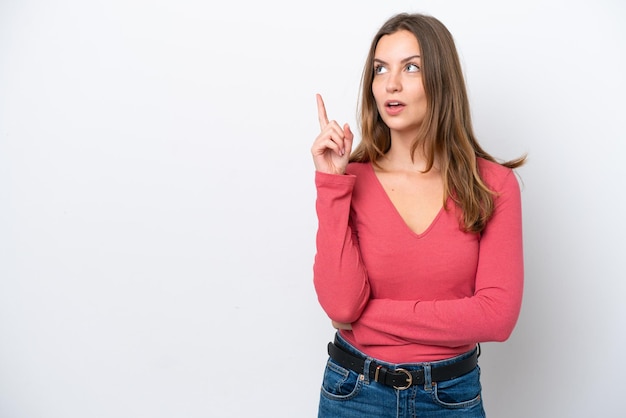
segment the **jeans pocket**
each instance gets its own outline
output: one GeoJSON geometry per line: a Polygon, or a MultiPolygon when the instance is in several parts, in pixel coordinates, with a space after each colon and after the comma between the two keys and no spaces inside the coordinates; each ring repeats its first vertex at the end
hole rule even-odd
{"type": "Polygon", "coordinates": [[[344,368],[335,363],[332,359],[329,359],[325,368],[321,390],[323,396],[333,400],[347,400],[355,397],[359,392],[363,384],[362,376],[355,372],[344,368]]]}
{"type": "Polygon", "coordinates": [[[441,406],[445,408],[453,409],[470,408],[482,403],[480,377],[480,368],[477,366],[474,370],[460,377],[446,381],[435,383],[432,392],[434,401],[441,406]]]}

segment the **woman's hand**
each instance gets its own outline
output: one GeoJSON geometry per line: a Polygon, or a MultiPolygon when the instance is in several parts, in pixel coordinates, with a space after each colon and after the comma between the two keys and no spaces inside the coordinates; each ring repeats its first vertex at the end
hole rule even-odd
{"type": "Polygon", "coordinates": [[[316,171],[322,172],[330,174],[344,174],[349,161],[354,136],[346,122],[342,127],[334,120],[329,122],[326,112],[325,106],[321,95],[316,95],[317,101],[318,117],[321,131],[315,140],[311,150],[316,171]]]}
{"type": "Polygon", "coordinates": [[[332,323],[332,325],[335,329],[340,330],[352,330],[352,327],[350,323],[343,323],[337,322],[333,320],[332,323]]]}

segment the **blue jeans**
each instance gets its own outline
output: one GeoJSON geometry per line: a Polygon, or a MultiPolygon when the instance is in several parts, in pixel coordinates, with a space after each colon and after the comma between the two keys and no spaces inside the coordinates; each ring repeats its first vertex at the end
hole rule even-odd
{"type": "MultiPolygon", "coordinates": [[[[365,417],[396,418],[428,418],[435,417],[444,418],[461,417],[466,418],[485,417],[481,395],[480,370],[478,366],[472,371],[460,377],[448,381],[432,382],[430,378],[430,369],[435,366],[454,363],[471,355],[473,351],[450,359],[427,363],[391,364],[376,360],[376,362],[392,369],[401,367],[407,370],[424,369],[426,380],[424,385],[412,386],[402,391],[370,380],[368,376],[341,367],[330,357],[324,373],[319,405],[318,418],[361,418],[365,417]]],[[[372,360],[353,347],[337,334],[336,342],[345,350],[366,359],[366,369],[372,360]]]]}

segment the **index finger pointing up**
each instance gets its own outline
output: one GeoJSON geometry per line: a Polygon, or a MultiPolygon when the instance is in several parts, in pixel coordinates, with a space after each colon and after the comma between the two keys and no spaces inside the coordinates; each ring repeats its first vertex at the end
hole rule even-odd
{"type": "Polygon", "coordinates": [[[318,114],[318,118],[320,126],[321,129],[325,128],[325,126],[329,123],[325,107],[324,102],[320,94],[316,94],[317,104],[318,114]]]}

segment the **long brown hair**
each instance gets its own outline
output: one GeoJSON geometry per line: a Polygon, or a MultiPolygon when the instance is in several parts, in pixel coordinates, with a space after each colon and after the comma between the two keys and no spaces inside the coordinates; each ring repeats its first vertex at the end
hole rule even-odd
{"type": "Polygon", "coordinates": [[[355,162],[371,162],[375,164],[391,147],[390,131],[378,113],[372,90],[375,50],[381,37],[403,30],[413,33],[420,46],[422,61],[422,78],[427,101],[427,113],[411,149],[413,156],[418,147],[422,147],[427,159],[427,172],[434,166],[436,156],[442,173],[444,185],[444,205],[449,196],[462,209],[463,217],[461,221],[463,230],[481,233],[494,210],[493,193],[483,181],[477,167],[477,156],[510,168],[516,168],[525,163],[526,156],[507,162],[499,162],[480,147],[473,132],[468,98],[464,78],[453,37],[444,25],[434,17],[420,14],[399,13],[385,22],[373,39],[364,68],[361,81],[360,125],[362,138],[349,159],[355,162]]]}

